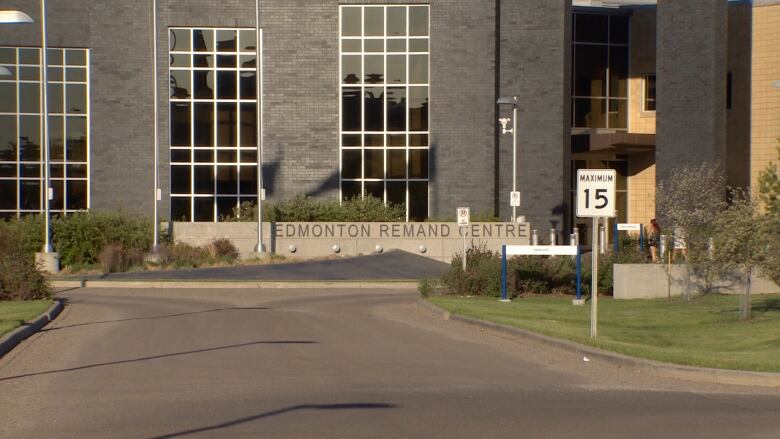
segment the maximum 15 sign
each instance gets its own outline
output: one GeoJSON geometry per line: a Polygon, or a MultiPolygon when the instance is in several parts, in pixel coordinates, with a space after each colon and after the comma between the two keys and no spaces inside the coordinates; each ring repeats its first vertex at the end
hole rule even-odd
{"type": "Polygon", "coordinates": [[[616,171],[612,169],[608,170],[595,170],[581,169],[577,171],[577,200],[576,211],[578,217],[615,217],[615,203],[616,171]]]}

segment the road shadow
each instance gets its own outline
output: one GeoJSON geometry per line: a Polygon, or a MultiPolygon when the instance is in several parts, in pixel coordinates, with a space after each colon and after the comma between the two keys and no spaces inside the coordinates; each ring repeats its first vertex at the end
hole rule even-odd
{"type": "Polygon", "coordinates": [[[199,311],[162,315],[155,316],[139,317],[101,321],[80,323],[69,325],[58,326],[41,330],[41,332],[55,331],[57,330],[83,326],[88,326],[132,321],[149,320],[172,318],[195,315],[209,313],[228,311],[239,311],[248,310],[252,311],[259,310],[268,310],[271,308],[263,307],[228,307],[226,308],[219,308],[199,311]]]}
{"type": "Polygon", "coordinates": [[[166,439],[211,431],[231,427],[237,425],[262,419],[297,411],[308,410],[361,410],[388,409],[400,407],[394,404],[382,403],[361,403],[321,404],[308,404],[292,406],[251,416],[239,418],[233,420],[207,426],[167,434],[159,436],[155,436],[149,439],[166,439]]]}
{"type": "Polygon", "coordinates": [[[5,377],[0,377],[0,382],[42,375],[54,374],[95,368],[107,366],[131,363],[173,357],[226,350],[239,348],[260,345],[285,345],[289,344],[294,345],[298,344],[302,345],[315,344],[319,342],[306,340],[284,340],[280,341],[259,341],[200,349],[150,356],[87,365],[68,368],[23,374],[5,377]]]}

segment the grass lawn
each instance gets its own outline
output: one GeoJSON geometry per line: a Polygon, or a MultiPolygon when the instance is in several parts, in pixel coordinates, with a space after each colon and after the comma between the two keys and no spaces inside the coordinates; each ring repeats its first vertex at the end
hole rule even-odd
{"type": "Polygon", "coordinates": [[[21,325],[26,321],[36,317],[47,309],[53,300],[36,300],[34,301],[4,301],[0,302],[0,336],[1,336],[21,325]]]}
{"type": "Polygon", "coordinates": [[[739,296],[709,295],[693,299],[688,305],[682,299],[634,300],[614,300],[610,297],[599,298],[598,338],[593,342],[589,337],[590,317],[590,302],[583,306],[572,306],[570,296],[541,296],[516,299],[507,305],[493,298],[466,298],[446,296],[429,298],[431,302],[453,313],[518,327],[634,356],[675,363],[716,368],[780,372],[780,295],[753,296],[752,309],[753,319],[745,322],[738,320],[739,296]]]}

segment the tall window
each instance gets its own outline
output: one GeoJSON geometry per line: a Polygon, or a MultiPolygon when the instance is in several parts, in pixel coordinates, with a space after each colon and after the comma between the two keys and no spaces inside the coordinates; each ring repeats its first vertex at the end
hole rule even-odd
{"type": "Polygon", "coordinates": [[[407,205],[407,218],[415,220],[424,219],[428,216],[429,106],[429,7],[425,5],[411,6],[341,6],[340,61],[341,114],[340,124],[341,182],[341,197],[348,198],[369,194],[390,203],[407,205]]]}
{"type": "MultiPolygon", "coordinates": [[[[0,217],[12,217],[27,213],[36,213],[43,211],[43,159],[40,94],[41,79],[40,68],[40,48],[0,47],[0,65],[8,70],[10,74],[0,75],[0,217]]],[[[50,149],[50,182],[53,194],[50,204],[50,210],[65,213],[89,208],[88,176],[89,148],[88,49],[48,48],[48,102],[50,149]]]]}
{"type": "Polygon", "coordinates": [[[256,32],[250,29],[205,29],[171,28],[169,34],[170,61],[170,158],[171,216],[173,220],[196,221],[216,221],[230,214],[242,201],[257,202],[257,147],[256,32]]]}
{"type": "Polygon", "coordinates": [[[628,126],[628,103],[629,17],[620,15],[609,15],[590,13],[575,13],[574,17],[573,46],[572,108],[573,114],[572,123],[575,128],[606,128],[626,130],[628,126]]]}
{"type": "Polygon", "coordinates": [[[643,111],[656,111],[656,75],[646,75],[644,78],[644,100],[643,111]]]}

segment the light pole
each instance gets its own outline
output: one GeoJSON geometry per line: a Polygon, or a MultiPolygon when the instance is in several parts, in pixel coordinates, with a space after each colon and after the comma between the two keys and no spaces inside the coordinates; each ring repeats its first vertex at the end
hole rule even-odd
{"type": "Polygon", "coordinates": [[[157,255],[159,243],[159,203],[161,199],[161,190],[159,186],[159,151],[158,96],[157,65],[157,57],[156,53],[157,47],[157,21],[156,16],[157,4],[156,0],[151,0],[152,12],[152,46],[151,50],[152,60],[153,108],[153,115],[154,119],[153,126],[154,165],[153,178],[154,193],[153,216],[153,244],[152,251],[154,255],[157,255]]]}
{"type": "MultiPolygon", "coordinates": [[[[506,127],[510,121],[508,118],[500,118],[499,121],[502,127],[502,134],[512,133],[513,137],[512,168],[512,193],[517,191],[516,181],[517,171],[516,165],[517,157],[517,96],[511,97],[500,97],[496,102],[499,106],[511,104],[513,111],[511,120],[512,124],[512,128],[508,129],[506,127]]],[[[516,212],[516,208],[513,204],[511,220],[514,223],[517,217],[516,212]]]]}
{"type": "Polygon", "coordinates": [[[257,178],[258,213],[257,230],[257,238],[256,253],[263,254],[265,251],[263,243],[263,200],[264,196],[263,179],[263,150],[262,107],[263,103],[262,58],[262,36],[260,22],[260,6],[261,0],[255,0],[255,7],[256,53],[256,95],[257,99],[256,118],[256,128],[258,155],[257,178]]]}

